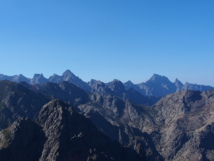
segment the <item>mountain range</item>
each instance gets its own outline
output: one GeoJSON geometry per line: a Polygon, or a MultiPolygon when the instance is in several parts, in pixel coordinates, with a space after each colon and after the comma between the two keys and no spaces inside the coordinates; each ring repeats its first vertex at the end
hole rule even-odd
{"type": "Polygon", "coordinates": [[[94,92],[98,93],[102,95],[106,95],[111,94],[125,99],[129,99],[136,103],[150,105],[158,101],[162,97],[172,93],[186,89],[198,91],[205,91],[213,88],[212,86],[192,84],[187,82],[184,84],[176,78],[175,82],[171,82],[166,76],[162,76],[155,73],[148,81],[137,84],[135,84],[130,81],[123,83],[119,80],[114,80],[108,83],[100,82],[102,81],[92,79],[90,82],[85,82],[69,70],[67,70],[60,76],[55,74],[47,79],[41,74],[35,74],[33,78],[28,78],[22,75],[23,74],[13,76],[9,76],[0,74],[0,80],[7,80],[17,82],[21,82],[23,81],[30,84],[43,84],[49,82],[55,83],[59,83],[65,81],[72,83],[78,87],[90,92],[94,92]],[[143,102],[142,100],[147,100],[143,102]],[[134,98],[132,97],[134,94],[134,98]],[[149,97],[142,97],[147,96],[149,97]]]}
{"type": "MultiPolygon", "coordinates": [[[[47,80],[42,83],[33,83],[30,81],[4,80],[0,81],[0,161],[12,161],[16,160],[25,161],[94,161],[145,161],[214,161],[214,89],[204,90],[212,87],[193,85],[195,90],[185,89],[185,86],[178,80],[173,83],[163,76],[155,75],[144,84],[149,88],[144,88],[154,94],[156,91],[158,95],[143,94],[139,91],[140,85],[135,85],[129,81],[125,83],[117,80],[107,83],[95,80],[85,83],[79,78],[73,75],[70,71],[66,71],[62,76],[55,76],[54,82],[47,80]],[[160,82],[167,84],[158,89],[160,82]],[[70,81],[79,80],[76,84],[70,81]],[[165,95],[158,94],[158,91],[165,95]],[[59,81],[66,78],[67,80],[59,81]]],[[[1,75],[1,79],[6,76],[1,75]]]]}

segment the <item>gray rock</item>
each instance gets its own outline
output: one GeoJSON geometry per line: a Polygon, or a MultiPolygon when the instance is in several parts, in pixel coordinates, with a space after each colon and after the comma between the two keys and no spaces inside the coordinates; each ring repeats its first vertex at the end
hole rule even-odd
{"type": "Polygon", "coordinates": [[[31,79],[30,83],[33,84],[44,84],[44,83],[48,82],[48,78],[47,80],[43,75],[44,74],[35,74],[33,78],[31,79]]]}

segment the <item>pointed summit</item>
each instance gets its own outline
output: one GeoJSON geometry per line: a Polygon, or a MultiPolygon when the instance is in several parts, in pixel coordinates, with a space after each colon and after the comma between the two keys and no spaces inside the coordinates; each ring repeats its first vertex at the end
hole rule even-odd
{"type": "Polygon", "coordinates": [[[161,76],[157,74],[153,74],[153,75],[149,80],[144,83],[139,84],[139,87],[143,90],[144,90],[146,95],[153,96],[164,96],[170,93],[173,93],[176,89],[175,85],[166,77],[165,76],[161,76]]]}
{"type": "Polygon", "coordinates": [[[175,82],[174,83],[176,87],[176,91],[178,91],[182,90],[183,84],[181,81],[176,78],[175,82]]]}
{"type": "Polygon", "coordinates": [[[174,83],[177,84],[183,85],[183,83],[179,80],[176,78],[174,83]]]}
{"type": "Polygon", "coordinates": [[[137,86],[139,85],[134,84],[133,82],[129,80],[130,81],[125,82],[124,85],[126,89],[126,90],[133,89],[141,93],[141,89],[137,86]]]}
{"type": "Polygon", "coordinates": [[[159,81],[164,82],[170,82],[170,81],[166,76],[162,76],[157,74],[153,74],[153,76],[146,82],[151,81],[158,81],[161,82],[159,81]]]}
{"type": "Polygon", "coordinates": [[[44,74],[34,74],[34,76],[31,80],[31,83],[34,84],[43,84],[47,82],[48,82],[48,78],[47,80],[43,75],[44,74]]]}
{"type": "Polygon", "coordinates": [[[135,86],[130,80],[126,82],[125,81],[124,85],[126,89],[129,89],[134,87],[135,86]]]}
{"type": "Polygon", "coordinates": [[[116,79],[114,79],[114,80],[109,83],[108,82],[108,87],[113,91],[117,91],[117,93],[121,93],[125,92],[125,87],[121,81],[116,79]]]}
{"type": "Polygon", "coordinates": [[[63,81],[71,81],[71,82],[75,80],[80,79],[69,70],[66,70],[62,75],[63,81]]]}
{"type": "Polygon", "coordinates": [[[70,70],[67,70],[61,75],[65,77],[70,77],[74,75],[70,70]]]}
{"type": "Polygon", "coordinates": [[[59,76],[55,74],[49,78],[49,82],[58,83],[65,81],[72,83],[77,86],[88,91],[90,91],[90,88],[88,84],[83,81],[78,77],[71,72],[70,70],[66,70],[62,75],[63,76],[59,76]]]}
{"type": "Polygon", "coordinates": [[[24,76],[21,74],[17,75],[15,75],[12,80],[12,81],[16,82],[20,82],[23,81],[29,83],[29,79],[24,76]]]}
{"type": "Polygon", "coordinates": [[[131,80],[127,80],[129,81],[125,82],[126,84],[130,84],[133,85],[133,82],[131,80]]]}
{"type": "Polygon", "coordinates": [[[34,74],[33,78],[45,78],[42,73],[40,74],[34,74]]]}

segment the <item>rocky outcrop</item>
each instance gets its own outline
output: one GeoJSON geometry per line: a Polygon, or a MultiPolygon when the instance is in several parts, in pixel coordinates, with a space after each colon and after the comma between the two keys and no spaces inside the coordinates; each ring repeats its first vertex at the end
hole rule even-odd
{"type": "Polygon", "coordinates": [[[210,145],[213,140],[213,136],[214,110],[214,98],[212,94],[214,91],[204,92],[203,93],[194,91],[185,90],[174,94],[169,95],[161,100],[155,105],[152,108],[155,115],[155,120],[157,127],[152,133],[154,142],[158,150],[165,160],[181,161],[193,161],[212,160],[214,159],[213,155],[214,147],[210,145]]]}
{"type": "Polygon", "coordinates": [[[39,124],[43,127],[43,131],[45,132],[47,139],[44,145],[44,149],[40,161],[45,160],[64,160],[62,161],[71,160],[98,160],[102,161],[109,160],[129,160],[133,159],[140,160],[137,155],[123,148],[117,143],[112,141],[108,138],[99,132],[95,127],[89,120],[72,110],[73,109],[61,101],[55,100],[49,103],[43,107],[40,113],[38,120],[39,124]]]}
{"type": "Polygon", "coordinates": [[[39,159],[42,153],[44,143],[46,138],[44,132],[43,132],[41,127],[29,119],[18,119],[18,120],[14,122],[11,126],[1,131],[0,132],[0,160],[3,161],[39,161],[39,159]]]}
{"type": "Polygon", "coordinates": [[[28,119],[20,119],[4,130],[0,131],[0,161],[12,161],[16,160],[27,161],[68,161],[72,160],[79,161],[132,161],[130,160],[140,161],[144,160],[142,157],[138,156],[135,152],[130,149],[124,148],[118,143],[111,140],[96,129],[96,128],[89,120],[77,113],[67,104],[59,100],[53,100],[43,107],[40,112],[36,123],[28,119]]]}
{"type": "MultiPolygon", "coordinates": [[[[87,92],[68,82],[62,82],[58,84],[48,82],[44,84],[30,85],[26,83],[17,83],[6,81],[0,81],[0,123],[2,131],[0,133],[0,160],[5,160],[8,156],[9,160],[13,161],[16,155],[19,160],[23,160],[29,156],[23,152],[33,153],[37,159],[44,160],[69,160],[69,158],[83,160],[131,160],[136,160],[144,158],[148,160],[184,161],[196,161],[213,160],[214,156],[214,147],[212,143],[214,136],[214,90],[209,90],[204,92],[187,90],[180,91],[166,96],[152,106],[146,106],[133,103],[127,99],[123,99],[112,95],[102,95],[96,92],[92,93],[87,92]],[[68,103],[68,104],[58,100],[59,98],[68,103]],[[23,143],[23,151],[19,148],[23,143]],[[14,155],[9,156],[10,153],[14,155]],[[52,98],[53,101],[49,102],[52,98]]],[[[116,89],[117,81],[113,86],[109,90],[116,89]]],[[[179,81],[177,83],[179,87],[179,81]]]]}
{"type": "Polygon", "coordinates": [[[157,103],[150,107],[134,105],[127,101],[124,101],[112,96],[104,97],[97,95],[93,95],[94,103],[78,106],[78,109],[87,117],[91,119],[98,129],[113,139],[118,141],[123,145],[131,147],[134,149],[139,145],[144,149],[148,160],[184,161],[190,160],[193,161],[213,160],[214,149],[211,142],[213,141],[214,108],[214,90],[204,92],[185,90],[169,95],[163,98],[157,103]],[[111,131],[107,130],[110,128],[114,130],[111,131]]]}
{"type": "Polygon", "coordinates": [[[151,129],[152,125],[153,127],[152,119],[146,110],[149,107],[138,105],[133,104],[127,100],[120,99],[117,97],[110,95],[106,96],[102,96],[98,94],[94,94],[90,96],[92,101],[87,104],[84,104],[77,106],[77,110],[91,120],[97,126],[98,130],[102,132],[108,136],[113,140],[119,141],[121,145],[134,149],[139,155],[143,156],[145,155],[148,160],[159,160],[159,161],[163,160],[162,156],[160,155],[152,141],[151,137],[146,133],[144,133],[142,129],[146,128],[151,129]]]}
{"type": "Polygon", "coordinates": [[[48,79],[43,76],[43,74],[35,74],[33,78],[31,79],[30,83],[33,84],[43,84],[49,81],[48,80],[48,79]]]}
{"type": "Polygon", "coordinates": [[[28,117],[33,120],[34,119],[36,119],[41,108],[44,104],[48,102],[48,99],[41,94],[31,90],[31,89],[20,84],[8,81],[0,81],[0,129],[5,128],[10,125],[19,118],[22,117],[24,118],[28,117]]]}

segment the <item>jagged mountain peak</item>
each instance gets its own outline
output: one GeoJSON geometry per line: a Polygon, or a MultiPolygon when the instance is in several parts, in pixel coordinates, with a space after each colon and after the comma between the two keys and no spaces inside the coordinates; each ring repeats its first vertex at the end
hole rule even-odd
{"type": "MultiPolygon", "coordinates": [[[[110,160],[110,159],[105,159],[105,157],[113,158],[112,160],[119,161],[121,157],[125,159],[124,155],[118,154],[119,150],[125,150],[117,143],[115,143],[98,131],[96,127],[92,124],[90,120],[76,112],[71,109],[70,105],[67,104],[59,100],[53,100],[41,108],[38,120],[40,126],[42,126],[44,131],[47,138],[44,147],[40,160],[43,161],[48,160],[52,160],[53,158],[57,158],[56,160],[62,161],[69,160],[94,160],[93,158],[98,161],[110,160]]],[[[126,156],[135,157],[139,160],[139,157],[133,154],[125,154],[126,156]]]]}
{"type": "MultiPolygon", "coordinates": [[[[118,151],[116,151],[119,147],[115,149],[115,144],[111,146],[106,146],[106,144],[111,142],[98,131],[100,131],[124,145],[136,150],[139,154],[143,156],[145,149],[148,160],[189,160],[189,156],[194,156],[193,160],[198,160],[197,156],[201,155],[202,160],[212,160],[214,157],[214,147],[212,143],[214,140],[214,119],[213,114],[214,94],[213,90],[203,92],[188,90],[183,90],[166,96],[157,103],[149,107],[135,104],[120,98],[130,98],[129,96],[137,98],[136,92],[131,90],[119,93],[112,91],[111,95],[102,96],[97,93],[92,94],[85,91],[68,82],[62,82],[58,84],[52,83],[48,83],[41,85],[35,85],[23,86],[23,83],[18,83],[6,81],[0,81],[0,94],[1,100],[0,109],[2,108],[0,115],[0,125],[9,121],[10,125],[18,118],[23,117],[28,119],[19,120],[10,127],[0,131],[0,161],[7,161],[19,160],[26,161],[36,157],[35,161],[38,161],[41,157],[40,161],[51,160],[59,154],[63,161],[75,155],[85,156],[85,160],[93,158],[94,154],[106,156],[102,152],[108,152],[109,156],[114,156],[116,159],[118,151]],[[6,138],[10,132],[16,137],[11,137],[11,144],[7,144],[6,138]],[[108,147],[92,153],[89,153],[96,146],[97,150],[103,147],[108,147]],[[76,149],[81,149],[83,153],[76,153],[76,149]],[[158,155],[165,159],[157,159],[158,155]],[[92,125],[89,119],[98,127],[92,125]],[[84,114],[88,119],[87,119],[80,114],[84,114]],[[25,154],[31,155],[30,159],[25,154]],[[80,99],[84,100],[76,104],[80,99]],[[105,143],[100,148],[104,140],[105,143]],[[2,137],[6,142],[2,141],[2,137]],[[142,152],[138,152],[142,148],[142,152]],[[3,146],[7,147],[2,149],[3,146]]],[[[98,161],[106,161],[103,158],[98,161]]],[[[128,160],[137,160],[132,158],[128,160]]],[[[5,125],[3,128],[9,127],[5,125]]]]}
{"type": "Polygon", "coordinates": [[[87,83],[93,88],[98,85],[101,86],[99,85],[104,86],[105,86],[105,83],[104,83],[99,80],[91,79],[90,82],[87,83]]]}
{"type": "Polygon", "coordinates": [[[88,84],[80,79],[80,78],[74,75],[70,70],[66,70],[62,75],[62,76],[57,75],[55,74],[48,79],[49,82],[58,83],[65,81],[67,81],[74,84],[79,87],[85,90],[90,91],[90,88],[88,84]]]}
{"type": "Polygon", "coordinates": [[[45,78],[43,74],[41,73],[42,74],[35,73],[37,74],[34,74],[33,78],[40,77],[41,77],[45,78]]]}
{"type": "Polygon", "coordinates": [[[164,96],[170,93],[172,93],[176,91],[176,86],[165,76],[161,76],[157,74],[153,74],[153,75],[149,80],[144,83],[139,84],[140,90],[141,88],[143,92],[142,93],[144,92],[145,95],[154,96],[160,96],[158,97],[164,96]]]}
{"type": "Polygon", "coordinates": [[[70,70],[67,70],[61,75],[65,77],[70,77],[75,76],[70,70]]]}
{"type": "Polygon", "coordinates": [[[131,80],[128,80],[128,81],[123,84],[131,85],[135,85],[134,84],[131,80]]]}
{"type": "Polygon", "coordinates": [[[119,80],[117,79],[115,79],[113,80],[107,84],[111,87],[112,86],[117,86],[124,87],[123,83],[119,80]]]}
{"type": "Polygon", "coordinates": [[[175,87],[176,85],[176,92],[182,90],[183,86],[184,86],[182,82],[176,78],[175,82],[174,83],[175,87]]]}
{"type": "Polygon", "coordinates": [[[114,79],[110,82],[122,82],[118,79],[114,79]]]}
{"type": "Polygon", "coordinates": [[[183,84],[177,77],[175,80],[175,83],[183,84]]]}
{"type": "Polygon", "coordinates": [[[20,74],[19,75],[15,75],[13,78],[13,81],[17,82],[24,81],[29,83],[29,79],[24,76],[25,75],[20,74]]]}
{"type": "Polygon", "coordinates": [[[60,76],[57,74],[52,74],[54,75],[50,77],[56,76],[60,76]]]}
{"type": "Polygon", "coordinates": [[[79,83],[80,79],[82,81],[80,78],[73,74],[70,70],[66,70],[62,75],[62,79],[65,81],[78,81],[79,83]]]}
{"type": "Polygon", "coordinates": [[[62,101],[63,100],[58,99],[54,99],[52,100],[44,106],[44,108],[51,107],[60,107],[58,106],[63,107],[68,107],[70,106],[62,101]]]}
{"type": "Polygon", "coordinates": [[[31,83],[34,84],[42,84],[48,82],[48,78],[47,80],[43,75],[44,74],[34,74],[33,78],[31,79],[31,83]]]}
{"type": "Polygon", "coordinates": [[[89,83],[95,83],[102,82],[100,80],[91,79],[89,83]]]}
{"type": "Polygon", "coordinates": [[[54,79],[61,77],[57,74],[53,74],[53,75],[48,78],[48,80],[51,82],[56,80],[54,79]]]}
{"type": "Polygon", "coordinates": [[[171,82],[166,76],[162,76],[157,74],[153,74],[153,75],[147,82],[153,81],[162,82],[171,82]]]}
{"type": "Polygon", "coordinates": [[[32,79],[28,78],[27,78],[21,74],[20,75],[8,76],[1,74],[0,75],[0,80],[8,80],[16,82],[19,82],[24,81],[31,84],[43,84],[47,82],[58,83],[65,81],[67,81],[74,84],[79,87],[85,90],[90,92],[94,92],[94,88],[98,88],[95,86],[101,86],[105,88],[110,88],[111,90],[115,90],[114,87],[119,87],[120,91],[120,92],[124,92],[124,86],[127,90],[131,88],[141,93],[142,95],[163,97],[164,96],[168,94],[172,93],[185,89],[187,89],[203,91],[213,88],[214,87],[188,83],[184,84],[181,82],[176,78],[175,82],[171,82],[166,76],[162,76],[158,74],[153,74],[153,76],[148,80],[139,84],[134,84],[130,81],[123,83],[120,80],[116,79],[108,83],[104,83],[100,81],[95,80],[91,80],[93,81],[87,83],[82,80],[77,76],[70,71],[71,70],[67,70],[61,75],[59,75],[55,74],[49,77],[49,79],[45,78],[42,74],[35,74],[33,78],[32,79]]]}
{"type": "Polygon", "coordinates": [[[115,88],[120,90],[124,90],[125,92],[125,87],[121,81],[117,79],[114,79],[114,80],[108,83],[108,87],[113,90],[115,90],[115,88]]]}

